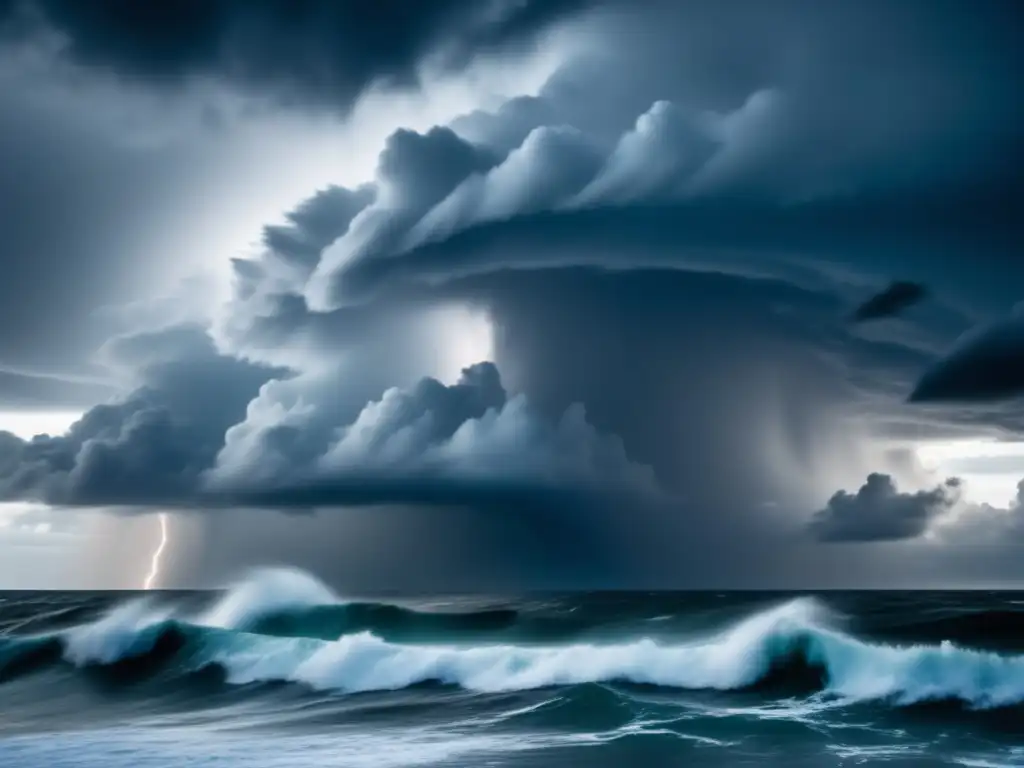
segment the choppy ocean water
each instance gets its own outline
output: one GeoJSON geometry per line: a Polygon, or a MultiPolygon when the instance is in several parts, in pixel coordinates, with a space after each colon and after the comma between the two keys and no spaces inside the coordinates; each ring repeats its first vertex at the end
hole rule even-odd
{"type": "Polygon", "coordinates": [[[673,592],[344,600],[299,571],[264,571],[222,593],[0,593],[0,766],[132,766],[336,766],[340,768],[426,766],[944,766],[1024,766],[1024,592],[843,592],[820,594],[673,592]]]}

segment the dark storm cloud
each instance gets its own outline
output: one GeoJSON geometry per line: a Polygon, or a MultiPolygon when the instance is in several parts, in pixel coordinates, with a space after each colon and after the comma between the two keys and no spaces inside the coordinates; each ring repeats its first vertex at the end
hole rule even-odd
{"type": "MultiPolygon", "coordinates": [[[[329,249],[306,294],[314,304],[323,301],[320,276],[334,284],[333,303],[340,306],[360,301],[387,284],[441,283],[452,279],[507,269],[541,269],[587,265],[617,269],[664,268],[721,270],[753,274],[796,276],[821,282],[830,265],[852,265],[876,248],[898,239],[916,240],[919,247],[964,233],[954,226],[920,230],[910,219],[929,210],[914,203],[886,205],[824,201],[806,205],[776,207],[729,201],[695,201],[685,206],[641,201],[632,206],[525,213],[514,219],[481,222],[437,240],[425,240],[406,252],[365,255],[364,241],[353,233],[351,246],[343,237],[329,249]]],[[[945,206],[932,209],[940,217],[945,206]]]]}
{"type": "Polygon", "coordinates": [[[854,494],[839,490],[829,500],[826,506],[815,514],[808,526],[811,533],[822,541],[852,541],[869,542],[911,539],[922,535],[935,520],[950,510],[958,500],[961,482],[954,477],[932,490],[901,494],[892,478],[887,474],[871,473],[862,487],[854,494]]]}
{"type": "MultiPolygon", "coordinates": [[[[838,39],[837,51],[804,42],[797,48],[808,61],[806,68],[765,67],[763,79],[723,101],[706,92],[667,87],[677,100],[657,96],[643,103],[648,69],[657,87],[667,84],[642,50],[571,62],[553,76],[539,97],[517,99],[493,113],[476,113],[453,124],[468,146],[489,145],[500,157],[492,169],[467,169],[447,195],[420,212],[379,203],[325,254],[307,296],[320,308],[351,302],[367,284],[394,278],[443,280],[448,274],[506,266],[546,266],[557,252],[572,263],[609,261],[598,239],[611,233],[623,240],[643,229],[640,243],[647,251],[655,238],[681,261],[709,248],[786,252],[847,265],[884,267],[893,249],[914,276],[936,271],[923,253],[980,244],[993,253],[1017,239],[1011,201],[1022,186],[1018,163],[1024,139],[1009,76],[1017,48],[1003,39],[1005,18],[991,6],[965,20],[963,38],[948,57],[938,58],[960,18],[948,8],[938,15],[913,2],[885,12],[809,10],[806,17],[773,9],[773,26],[787,25],[787,35],[825,33],[838,39]],[[577,255],[543,246],[552,229],[569,230],[576,215],[583,231],[599,219],[604,229],[577,255]],[[849,56],[875,32],[892,37],[883,57],[892,67],[866,62],[850,68],[849,56]],[[585,84],[601,83],[602,102],[614,108],[617,120],[588,111],[585,84]],[[443,258],[451,243],[471,252],[447,265],[443,258]],[[635,93],[616,93],[614,83],[626,78],[635,93]],[[494,242],[517,237],[517,248],[496,249],[494,242]],[[904,108],[893,114],[894,92],[904,92],[904,108]],[[388,239],[367,236],[381,229],[399,234],[388,239]],[[648,209],[660,209],[660,222],[648,209]]],[[[693,16],[716,25],[711,41],[734,42],[756,59],[772,55],[750,37],[745,23],[727,21],[706,10],[693,16]]],[[[666,37],[692,20],[685,11],[663,10],[664,19],[645,6],[627,17],[640,28],[658,21],[666,37]]],[[[424,140],[419,146],[424,169],[431,146],[424,140]]],[[[410,164],[408,182],[420,172],[410,164]]]]}
{"type": "MultiPolygon", "coordinates": [[[[615,78],[610,71],[586,62],[557,73],[540,97],[516,99],[493,113],[478,113],[427,134],[396,133],[381,158],[373,200],[355,216],[338,215],[338,240],[324,247],[311,278],[275,272],[273,254],[236,264],[237,279],[249,286],[235,297],[245,331],[229,338],[238,351],[309,348],[312,335],[345,340],[353,328],[375,327],[397,307],[454,300],[485,308],[496,329],[496,358],[508,386],[552,419],[579,401],[598,430],[621,437],[631,459],[652,466],[660,482],[691,502],[667,516],[638,516],[637,527],[674,539],[736,528],[761,532],[804,523],[798,513],[834,490],[836,477],[862,477],[873,462],[858,447],[870,436],[871,417],[893,416],[918,374],[933,358],[928,345],[857,336],[840,319],[855,288],[844,281],[842,267],[874,284],[901,257],[921,269],[930,245],[963,244],[1007,221],[985,194],[951,183],[972,175],[979,189],[988,189],[988,167],[938,168],[935,174],[891,174],[890,162],[907,154],[904,132],[876,134],[886,79],[874,71],[843,96],[865,111],[872,142],[845,141],[840,118],[824,120],[810,106],[821,101],[820,84],[753,82],[726,100],[652,100],[605,122],[584,111],[570,85],[615,78]],[[765,500],[779,500],[791,516],[765,513],[765,500]]],[[[925,109],[900,115],[915,136],[914,158],[942,158],[950,135],[925,109]]],[[[687,546],[687,573],[711,567],[687,546]]],[[[947,344],[953,323],[936,331],[931,348],[947,344]]],[[[850,76],[821,50],[825,69],[850,76]]]]}
{"type": "MultiPolygon", "coordinates": [[[[840,426],[858,407],[871,414],[865,425],[896,418],[915,377],[963,325],[949,324],[927,345],[860,338],[837,328],[822,309],[840,315],[836,297],[853,293],[841,276],[844,270],[873,282],[900,261],[920,275],[934,268],[934,252],[1010,232],[1001,167],[980,161],[996,142],[1007,154],[1017,148],[1021,131],[1007,117],[1001,84],[979,96],[946,93],[943,99],[978,98],[950,121],[935,121],[947,108],[931,95],[897,116],[900,130],[885,122],[891,75],[873,67],[848,69],[823,49],[812,81],[753,82],[730,99],[642,103],[631,120],[601,122],[574,103],[569,81],[594,82],[617,76],[599,64],[566,67],[538,97],[515,100],[493,114],[478,113],[453,124],[469,149],[483,145],[497,153],[493,166],[466,170],[434,188],[425,155],[434,151],[430,141],[417,141],[417,165],[402,157],[404,183],[418,190],[416,206],[370,205],[324,253],[310,283],[300,289],[305,318],[289,313],[283,325],[308,328],[313,318],[357,311],[354,306],[421,289],[482,304],[498,329],[497,359],[510,385],[553,414],[578,399],[599,428],[621,436],[632,456],[653,467],[664,483],[696,500],[684,523],[699,529],[736,523],[760,529],[786,523],[755,512],[765,499],[784,498],[791,509],[828,489],[824,478],[839,465],[870,467],[856,447],[865,436],[840,426]],[[977,163],[948,164],[948,147],[960,141],[977,163]],[[573,268],[581,264],[612,269],[607,276],[573,268]],[[702,270],[732,272],[732,278],[700,276],[702,270]],[[825,93],[824,80],[834,74],[834,94],[825,93]]],[[[885,53],[926,80],[943,77],[914,57],[936,46],[949,27],[902,28],[905,45],[885,53]]],[[[1005,75],[974,38],[963,62],[979,82],[1005,75]]],[[[949,429],[936,414],[919,414],[907,434],[949,429]]],[[[824,23],[812,13],[809,27],[824,23]]]]}
{"type": "MultiPolygon", "coordinates": [[[[903,566],[902,580],[915,573],[926,584],[957,588],[972,584],[982,588],[1008,588],[1018,582],[1024,542],[1024,480],[1018,483],[1015,495],[1003,506],[969,502],[964,498],[969,492],[969,482],[952,477],[930,489],[914,493],[900,492],[889,475],[873,473],[855,495],[839,490],[811,522],[808,530],[819,539],[832,544],[847,543],[846,550],[865,550],[871,543],[892,542],[891,546],[903,541],[906,562],[903,566]]],[[[829,547],[839,555],[843,547],[829,547]]],[[[876,563],[885,568],[884,561],[877,559],[876,563]]]]}
{"type": "Polygon", "coordinates": [[[278,372],[218,355],[203,330],[191,326],[116,340],[107,351],[110,359],[133,370],[139,387],[126,398],[92,408],[62,436],[41,436],[25,441],[3,432],[0,444],[0,498],[44,501],[52,504],[95,505],[112,504],[141,505],[175,501],[193,493],[199,474],[211,465],[223,443],[224,431],[244,417],[247,402],[256,395],[259,386],[278,372]]]}
{"type": "Polygon", "coordinates": [[[351,424],[340,426],[330,443],[313,452],[300,424],[279,413],[275,422],[262,423],[252,418],[228,431],[225,446],[207,477],[207,490],[215,497],[221,493],[238,504],[306,507],[395,503],[401,502],[431,505],[478,505],[536,502],[546,495],[567,500],[574,492],[631,489],[635,496],[656,495],[654,480],[648,469],[631,464],[618,440],[600,435],[588,424],[581,406],[570,407],[558,420],[548,422],[522,397],[509,400],[493,363],[480,363],[464,370],[458,382],[450,387],[427,377],[408,390],[391,389],[379,400],[368,404],[351,424]]]}
{"type": "Polygon", "coordinates": [[[922,284],[909,281],[894,281],[881,291],[873,295],[857,307],[852,314],[852,319],[856,322],[863,322],[895,316],[927,297],[927,288],[922,284]]]}
{"type": "MultiPolygon", "coordinates": [[[[538,93],[427,131],[398,130],[386,141],[373,182],[358,188],[324,190],[264,234],[261,253],[234,262],[234,292],[212,331],[221,351],[205,365],[242,365],[227,354],[293,369],[290,377],[250,368],[221,375],[249,382],[195,433],[180,426],[208,391],[177,375],[178,386],[153,387],[176,369],[147,356],[187,361],[179,336],[117,342],[106,351],[114,363],[144,379],[139,393],[86,419],[98,431],[75,444],[7,442],[8,496],[56,485],[68,502],[102,499],[101,488],[124,488],[110,503],[151,503],[304,507],[345,504],[401,506],[394,528],[382,521],[318,529],[372,573],[418,579],[415,562],[439,564],[468,580],[500,560],[508,580],[531,567],[503,559],[502,534],[514,529],[579,561],[593,554],[619,582],[745,585],[762,576],[804,578],[811,569],[822,584],[906,567],[828,551],[807,535],[808,515],[832,494],[878,471],[857,494],[840,493],[810,526],[820,539],[894,541],[914,538],[948,509],[956,487],[900,495],[892,478],[900,474],[873,440],[901,418],[912,433],[981,417],[905,406],[912,384],[971,318],[997,311],[1013,292],[1019,234],[1011,200],[1021,187],[1015,9],[1007,4],[621,3],[579,23],[587,54],[565,62],[538,93]],[[843,316],[863,294],[895,273],[930,286],[934,301],[886,325],[884,338],[843,316]],[[483,311],[493,328],[494,366],[475,367],[454,386],[441,383],[440,358],[459,346],[460,331],[444,311],[483,311]],[[386,533],[399,552],[434,547],[431,559],[371,563],[356,550],[386,533]],[[642,489],[661,488],[669,503],[642,504],[642,489]],[[621,540],[620,559],[598,545],[621,540]]],[[[294,100],[342,105],[379,75],[401,84],[425,55],[460,58],[513,35],[501,21],[460,37],[404,32],[344,81],[332,79],[334,66],[363,49],[333,49],[312,76],[310,59],[284,59],[306,16],[269,44],[260,36],[274,6],[212,4],[196,11],[204,19],[228,7],[255,19],[253,28],[193,32],[201,54],[181,49],[174,29],[154,60],[111,46],[121,73],[146,81],[208,73],[271,95],[300,76],[294,100]]],[[[442,15],[449,5],[414,10],[408,29],[442,15]]],[[[327,23],[308,34],[313,54],[336,33],[327,23]]],[[[64,53],[81,62],[104,61],[74,46],[64,53]]]]}
{"type": "MultiPolygon", "coordinates": [[[[963,325],[942,320],[930,344],[866,338],[843,326],[842,313],[854,291],[830,265],[876,280],[898,259],[951,243],[964,245],[1006,219],[979,215],[987,205],[955,189],[852,182],[859,195],[825,193],[795,201],[811,177],[796,177],[793,189],[747,184],[765,172],[758,153],[773,154],[743,122],[762,118],[777,103],[769,92],[736,109],[730,131],[666,102],[658,102],[610,143],[590,131],[558,124],[542,101],[521,100],[489,122],[480,114],[456,126],[462,145],[448,132],[394,138],[409,150],[382,159],[377,199],[350,220],[338,240],[324,249],[311,281],[255,281],[276,287],[280,314],[269,304],[240,350],[272,330],[295,343],[326,322],[367,321],[392,302],[460,300],[485,308],[496,328],[496,358],[508,383],[550,419],[580,401],[597,430],[620,436],[631,460],[652,466],[660,484],[687,500],[668,511],[635,512],[633,529],[646,541],[646,559],[624,555],[617,565],[628,580],[659,569],[663,579],[718,578],[740,584],[750,572],[795,573],[816,559],[808,550],[784,564],[729,531],[766,541],[806,521],[800,512],[837,487],[828,480],[865,472],[875,460],[860,449],[874,419],[894,416],[917,375],[963,325]],[[702,551],[742,552],[743,570],[726,575],[702,551]],[[478,164],[441,163],[442,155],[482,159],[478,164]],[[428,170],[440,164],[450,172],[441,180],[428,170]],[[657,541],[677,541],[674,558],[657,541]]],[[[915,518],[913,502],[898,521],[871,534],[875,540],[908,538],[932,518],[915,518]]],[[[384,503],[410,501],[396,482],[383,495],[368,476],[362,479],[366,498],[384,503]]],[[[613,531],[615,517],[594,509],[589,530],[613,531]]],[[[466,490],[445,484],[429,494],[442,505],[466,490]]],[[[915,432],[942,428],[942,419],[922,416],[915,432]]],[[[265,260],[238,265],[239,271],[267,269],[265,260]]],[[[863,155],[853,153],[845,161],[859,172],[863,155]]],[[[357,493],[347,485],[322,491],[357,493]]],[[[842,179],[842,165],[828,169],[842,179]]]]}
{"type": "Polygon", "coordinates": [[[351,424],[334,425],[323,420],[331,414],[297,403],[292,410],[253,408],[258,388],[284,373],[218,355],[200,328],[180,327],[115,340],[106,351],[109,361],[134,368],[140,387],[122,401],[94,407],[63,436],[41,436],[26,442],[4,432],[0,456],[0,498],[37,500],[68,505],[269,506],[287,508],[404,502],[425,505],[515,504],[543,498],[566,500],[577,491],[631,488],[638,495],[656,492],[650,470],[630,464],[619,441],[597,434],[578,405],[549,424],[521,398],[508,400],[494,364],[482,363],[468,368],[452,387],[426,377],[409,390],[389,389],[380,400],[368,403],[351,424]]]}
{"type": "MultiPolygon", "coordinates": [[[[354,190],[334,186],[321,190],[285,215],[286,224],[264,226],[262,240],[264,249],[258,258],[232,260],[233,289],[229,307],[219,330],[226,343],[252,350],[261,348],[271,350],[287,341],[291,333],[312,322],[301,288],[318,263],[323,250],[348,230],[352,220],[376,199],[377,189],[367,184],[354,190]]],[[[333,334],[332,341],[337,344],[339,334],[333,334]]]]}
{"type": "Polygon", "coordinates": [[[286,215],[286,225],[271,225],[264,228],[263,242],[270,253],[299,268],[313,269],[322,250],[345,232],[354,217],[374,200],[375,191],[370,185],[351,190],[335,186],[322,190],[286,215]]]}
{"type": "Polygon", "coordinates": [[[71,0],[8,0],[0,4],[0,29],[8,39],[21,41],[50,32],[61,36],[60,55],[74,64],[114,73],[121,78],[161,86],[182,84],[197,78],[219,79],[257,96],[271,95],[286,103],[326,105],[347,109],[364,90],[373,85],[412,86],[418,82],[418,71],[425,59],[448,70],[462,68],[478,53],[505,49],[529,42],[539,31],[591,4],[582,0],[436,0],[429,2],[338,0],[215,0],[167,0],[157,3],[110,0],[82,3],[71,0]]]}
{"type": "MultiPolygon", "coordinates": [[[[378,81],[411,86],[424,57],[454,72],[479,52],[495,52],[530,43],[535,34],[580,8],[578,3],[455,2],[396,4],[329,2],[194,2],[144,3],[14,0],[0,3],[0,177],[0,217],[6,224],[0,251],[0,325],[18,332],[0,334],[0,366],[51,374],[93,374],[88,358],[106,336],[125,327],[98,312],[142,292],[175,268],[164,256],[178,246],[187,259],[202,248],[203,224],[215,238],[238,224],[183,216],[184,200],[195,199],[230,161],[212,135],[241,131],[233,125],[181,131],[176,111],[221,110],[222,103],[206,104],[184,85],[220,79],[279,109],[286,102],[346,109],[361,92],[378,81]],[[54,67],[47,57],[54,52],[68,67],[54,67]],[[166,86],[174,88],[175,100],[165,100],[166,86]],[[90,94],[81,100],[70,89],[90,94]]],[[[334,239],[330,229],[318,228],[328,207],[349,204],[358,210],[372,191],[331,190],[296,214],[302,221],[305,240],[295,238],[294,222],[266,229],[267,241],[281,258],[300,263],[318,250],[317,238],[334,239]]],[[[69,386],[57,393],[49,382],[36,392],[40,408],[64,403],[84,408],[102,399],[89,389],[69,386]]],[[[26,405],[23,378],[0,377],[0,408],[26,405]]]]}
{"type": "MultiPolygon", "coordinates": [[[[311,310],[302,295],[304,275],[277,271],[278,259],[271,249],[258,259],[236,261],[236,293],[225,331],[229,345],[249,355],[255,351],[280,360],[283,350],[310,364],[330,354],[350,354],[354,345],[396,313],[453,301],[484,308],[496,328],[497,359],[509,383],[553,419],[579,401],[602,431],[623,437],[631,457],[655,467],[663,483],[690,497],[744,516],[763,501],[792,491],[791,472],[808,467],[840,442],[839,434],[815,435],[817,421],[829,414],[838,427],[839,413],[880,386],[903,394],[929,357],[914,349],[858,339],[843,326],[835,284],[793,266],[792,274],[811,279],[812,287],[757,276],[758,264],[741,261],[738,266],[756,274],[722,275],[674,259],[675,231],[706,228],[692,236],[710,245],[729,234],[727,211],[710,207],[683,227],[673,209],[612,209],[523,218],[497,227],[497,236],[463,249],[459,235],[437,245],[447,262],[447,280],[427,290],[402,291],[402,281],[388,276],[399,292],[378,293],[375,301],[322,313],[311,310]],[[504,258],[547,257],[558,269],[501,271],[504,258]],[[610,272],[570,267],[574,261],[592,261],[597,250],[620,270],[610,272]],[[476,259],[470,278],[452,279],[457,258],[476,259]],[[847,368],[855,370],[861,382],[849,382],[847,368]],[[698,434],[702,449],[691,449],[698,434]]],[[[275,402],[314,402],[328,414],[304,420],[303,433],[315,434],[323,424],[349,424],[356,412],[335,413],[337,394],[298,378],[289,386],[294,392],[261,398],[261,408],[276,409],[275,402]]],[[[435,199],[454,183],[430,184],[435,174],[416,175],[415,152],[407,151],[389,161],[391,177],[408,179],[418,201],[435,199]]],[[[348,236],[362,225],[367,227],[357,243],[372,242],[377,220],[369,207],[353,218],[340,208],[335,223],[348,236]]],[[[773,226],[798,234],[798,223],[781,225],[766,216],[764,228],[743,242],[758,244],[773,226]]],[[[411,330],[400,324],[381,341],[390,347],[407,339],[411,330]]],[[[534,199],[513,184],[523,174],[504,177],[519,197],[504,195],[505,202],[534,199]]],[[[392,209],[381,209],[386,235],[394,236],[397,218],[392,209]]],[[[475,156],[458,147],[451,133],[436,132],[456,155],[475,156]]],[[[407,145],[426,153],[433,138],[407,145]]],[[[423,249],[416,258],[427,262],[431,251],[423,249]]],[[[825,241],[816,231],[806,241],[825,241]]]]}
{"type": "Polygon", "coordinates": [[[1024,309],[1018,308],[1012,316],[973,331],[958,342],[946,356],[925,372],[908,398],[912,403],[947,402],[997,401],[1016,397],[1024,393],[1024,309]]]}
{"type": "MultiPolygon", "coordinates": [[[[620,436],[630,461],[653,467],[658,485],[684,502],[647,509],[633,497],[620,505],[630,510],[632,536],[645,542],[645,557],[623,551],[615,571],[627,580],[658,569],[680,582],[718,571],[700,552],[746,547],[728,538],[728,531],[741,530],[744,536],[770,536],[773,528],[804,524],[799,512],[872,466],[872,457],[858,455],[866,419],[853,417],[871,409],[878,391],[894,391],[899,401],[930,357],[908,347],[856,338],[841,317],[845,302],[824,286],[814,291],[782,280],[676,269],[599,270],[568,268],[499,272],[445,282],[428,295],[435,302],[466,302],[485,310],[495,328],[495,357],[510,390],[522,394],[549,425],[577,403],[584,404],[588,421],[601,433],[620,436]],[[775,510],[765,512],[765,499],[783,500],[775,510]]],[[[602,541],[614,535],[622,521],[591,494],[567,493],[552,509],[553,494],[529,482],[473,484],[456,477],[426,481],[392,472],[381,479],[366,465],[355,475],[236,498],[242,504],[314,505],[331,503],[470,503],[486,515],[493,507],[544,505],[548,525],[574,528],[602,541]]],[[[237,434],[260,429],[264,409],[289,428],[281,451],[309,472],[332,438],[332,425],[352,424],[354,415],[336,413],[338,395],[352,387],[353,379],[340,371],[318,382],[300,377],[259,397],[237,434]],[[315,406],[311,413],[281,418],[279,407],[315,406]]],[[[333,352],[353,346],[345,328],[377,328],[382,320],[373,316],[395,298],[379,295],[374,303],[323,314],[305,310],[300,323],[294,315],[268,317],[241,348],[248,349],[271,327],[293,354],[319,322],[337,324],[333,352]]],[[[463,532],[475,530],[484,543],[494,532],[480,520],[470,527],[462,517],[463,532]]],[[[381,340],[390,347],[408,338],[408,328],[381,340]]],[[[765,556],[750,554],[744,558],[753,570],[765,556]]],[[[311,346],[301,358],[315,361],[322,356],[311,346]]],[[[571,550],[574,557],[586,557],[582,540],[571,550]]],[[[457,535],[442,525],[438,516],[438,537],[457,535]]],[[[444,336],[424,340],[426,345],[445,345],[444,336]]]]}
{"type": "Polygon", "coordinates": [[[633,457],[653,466],[664,483],[705,509],[693,523],[707,525],[739,517],[757,526],[755,510],[763,500],[797,497],[830,471],[829,458],[843,456],[854,467],[858,429],[842,426],[851,409],[870,407],[871,384],[860,388],[848,379],[847,365],[889,384],[910,379],[922,359],[909,349],[862,342],[846,333],[836,319],[837,299],[828,292],[808,290],[780,280],[677,270],[636,270],[625,272],[566,269],[547,272],[500,273],[455,284],[453,289],[484,303],[498,328],[496,356],[511,385],[556,412],[575,398],[584,403],[596,425],[621,436],[633,457]]]}

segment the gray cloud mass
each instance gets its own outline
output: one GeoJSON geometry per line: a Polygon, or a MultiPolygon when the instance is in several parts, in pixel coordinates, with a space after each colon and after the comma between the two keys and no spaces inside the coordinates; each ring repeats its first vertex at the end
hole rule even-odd
{"type": "Polygon", "coordinates": [[[871,473],[855,495],[845,491],[838,491],[829,500],[826,506],[815,514],[808,526],[811,533],[823,541],[886,541],[915,538],[924,533],[935,520],[950,510],[957,501],[961,481],[953,477],[930,491],[900,492],[890,475],[871,473]]]}
{"type": "MultiPolygon", "coordinates": [[[[378,85],[413,87],[428,64],[455,78],[477,55],[511,56],[562,23],[575,32],[544,86],[429,128],[389,127],[371,180],[312,191],[248,252],[230,254],[230,294],[205,317],[118,333],[101,347],[97,361],[124,389],[88,412],[66,435],[24,440],[0,433],[0,497],[65,505],[190,508],[220,549],[198,546],[191,568],[211,578],[234,562],[272,557],[286,547],[347,578],[418,579],[424,568],[454,582],[525,583],[608,580],[620,585],[790,584],[812,574],[824,586],[904,578],[930,583],[961,557],[953,529],[964,491],[955,478],[921,491],[923,471],[905,456],[919,439],[1024,429],[1011,399],[1023,391],[1018,317],[1006,320],[1024,278],[1018,215],[1024,130],[1016,84],[1018,11],[1007,4],[746,2],[428,3],[396,19],[390,4],[217,2],[170,11],[34,0],[0,7],[11,41],[37,43],[40,28],[62,33],[57,63],[162,92],[205,77],[284,109],[346,111],[378,85]],[[328,510],[302,516],[306,541],[292,545],[266,510],[328,510]],[[862,553],[880,542],[923,554],[918,558],[862,553]],[[244,520],[262,521],[233,543],[230,534],[244,520]],[[857,542],[854,553],[822,542],[857,542]]],[[[965,542],[986,526],[976,508],[959,529],[965,542]]],[[[992,564],[1014,561],[1007,548],[992,564]]]]}
{"type": "Polygon", "coordinates": [[[112,71],[124,78],[162,87],[186,84],[189,79],[213,78],[261,96],[270,94],[284,102],[348,108],[364,90],[379,83],[411,87],[418,82],[418,69],[425,57],[443,68],[459,69],[475,54],[522,44],[546,26],[587,5],[577,0],[549,0],[542,2],[440,0],[428,3],[377,2],[368,4],[352,0],[266,0],[256,3],[233,0],[212,0],[202,3],[173,1],[157,4],[104,0],[84,4],[70,0],[6,0],[0,4],[0,31],[9,41],[32,42],[53,33],[60,37],[59,56],[76,65],[112,71]]]}
{"type": "Polygon", "coordinates": [[[597,434],[578,405],[550,425],[534,414],[522,396],[509,401],[493,363],[480,363],[464,370],[459,381],[450,387],[426,377],[409,390],[389,389],[379,400],[366,404],[350,424],[330,425],[315,408],[298,402],[288,410],[278,401],[253,400],[262,384],[282,382],[282,372],[218,355],[201,329],[182,327],[115,340],[108,354],[121,363],[135,363],[142,385],[124,400],[93,408],[63,436],[39,436],[27,442],[4,432],[0,459],[0,498],[36,500],[59,505],[200,507],[248,504],[281,508],[377,504],[387,502],[466,504],[514,494],[533,501],[544,495],[621,488],[640,496],[658,493],[649,470],[630,463],[618,441],[597,434]],[[316,431],[304,425],[319,421],[316,431]]]}
{"type": "Polygon", "coordinates": [[[882,290],[868,298],[855,309],[852,315],[853,320],[857,322],[863,322],[880,319],[897,315],[924,299],[927,295],[927,289],[923,284],[907,281],[893,281],[882,290]]]}
{"type": "Polygon", "coordinates": [[[0,498],[35,500],[61,505],[148,505],[172,502],[193,491],[199,473],[209,466],[223,442],[224,432],[244,416],[246,404],[262,383],[278,372],[218,355],[204,332],[197,327],[183,327],[116,341],[108,353],[120,364],[133,366],[140,386],[124,399],[92,408],[63,435],[38,437],[25,441],[4,432],[0,476],[0,498]]]}
{"type": "Polygon", "coordinates": [[[909,396],[911,402],[944,402],[996,401],[1014,398],[1024,393],[1024,309],[1018,307],[1011,317],[1001,319],[989,325],[975,329],[957,341],[945,357],[938,361],[924,373],[909,396]]]}

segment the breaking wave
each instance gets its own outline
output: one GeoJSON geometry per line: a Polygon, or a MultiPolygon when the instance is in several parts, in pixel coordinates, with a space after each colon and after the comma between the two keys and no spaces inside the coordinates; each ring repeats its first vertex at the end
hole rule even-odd
{"type": "Polygon", "coordinates": [[[696,637],[669,640],[638,636],[603,642],[494,642],[481,638],[420,641],[387,639],[397,626],[426,628],[434,636],[515,624],[515,611],[436,614],[380,603],[346,603],[314,579],[298,572],[266,571],[234,586],[210,609],[189,617],[174,607],[143,601],[128,602],[97,621],[45,635],[0,638],[0,683],[58,665],[101,673],[108,672],[129,683],[157,674],[182,679],[213,668],[225,684],[288,683],[340,694],[392,690],[430,683],[486,692],[510,691],[591,683],[625,683],[688,690],[736,690],[775,686],[796,686],[841,702],[877,701],[896,706],[952,700],[975,710],[1024,705],[1024,657],[959,647],[949,642],[901,645],[868,642],[836,628],[821,602],[800,598],[753,614],[725,628],[696,637]]]}

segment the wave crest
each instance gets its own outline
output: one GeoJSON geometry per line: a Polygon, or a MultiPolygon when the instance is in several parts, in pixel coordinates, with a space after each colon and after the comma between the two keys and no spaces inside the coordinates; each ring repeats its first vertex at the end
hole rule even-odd
{"type": "Polygon", "coordinates": [[[668,646],[647,638],[625,643],[548,646],[491,645],[487,646],[401,645],[387,642],[367,632],[346,636],[331,644],[269,637],[258,653],[219,652],[214,660],[225,669],[230,683],[289,681],[320,689],[351,693],[374,690],[391,690],[431,681],[490,692],[598,682],[626,682],[676,688],[732,690],[756,686],[781,668],[791,674],[795,666],[820,673],[824,693],[851,700],[889,700],[898,705],[954,698],[979,709],[1009,706],[1024,703],[1024,657],[961,649],[951,644],[905,647],[870,644],[818,624],[823,608],[814,600],[797,600],[750,617],[727,631],[701,641],[668,646]]]}
{"type": "Polygon", "coordinates": [[[155,608],[149,600],[142,599],[129,602],[116,608],[98,621],[74,628],[62,634],[64,658],[76,666],[112,664],[127,658],[140,656],[152,650],[171,618],[173,611],[168,608],[155,608]]]}
{"type": "Polygon", "coordinates": [[[244,579],[231,586],[223,597],[196,620],[199,625],[229,629],[246,629],[267,616],[302,609],[343,604],[342,600],[324,584],[311,575],[298,569],[288,568],[268,568],[253,571],[244,579]]]}
{"type": "MultiPolygon", "coordinates": [[[[946,699],[979,709],[1024,706],[1024,656],[968,649],[947,643],[900,646],[866,642],[838,629],[824,605],[813,599],[798,599],[752,615],[725,630],[685,641],[666,642],[644,637],[603,643],[491,644],[452,641],[462,627],[479,620],[477,614],[426,614],[385,604],[345,603],[319,582],[296,571],[261,571],[227,592],[212,608],[192,620],[142,600],[122,605],[98,621],[52,635],[0,639],[0,681],[58,663],[109,671],[128,683],[159,669],[178,678],[216,667],[226,683],[288,682],[337,693],[391,690],[433,682],[486,693],[580,684],[621,682],[673,688],[727,690],[800,686],[841,702],[882,701],[899,706],[946,699]],[[328,611],[331,619],[320,628],[340,623],[346,628],[336,639],[263,633],[267,623],[290,615],[298,627],[320,611],[328,611]],[[449,640],[439,643],[394,642],[382,637],[378,628],[394,624],[428,626],[449,640]],[[374,631],[359,628],[368,623],[374,631]]],[[[506,627],[516,616],[485,615],[478,627],[506,627]]]]}

